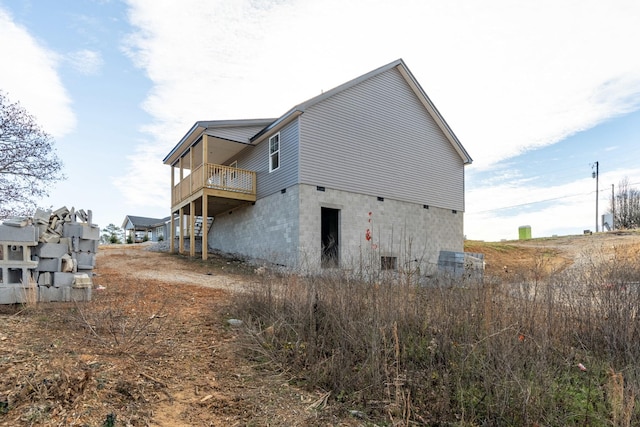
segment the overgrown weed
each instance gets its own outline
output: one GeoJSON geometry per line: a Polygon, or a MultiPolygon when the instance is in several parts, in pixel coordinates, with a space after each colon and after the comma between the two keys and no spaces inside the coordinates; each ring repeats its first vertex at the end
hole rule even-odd
{"type": "Polygon", "coordinates": [[[613,257],[603,257],[595,251],[586,254],[578,269],[549,273],[549,255],[542,252],[527,270],[514,272],[509,283],[487,276],[483,282],[442,277],[412,276],[410,280],[381,275],[361,281],[337,269],[319,276],[301,277],[295,275],[265,276],[250,292],[238,294],[238,309],[247,326],[246,346],[257,361],[285,372],[306,386],[331,392],[331,400],[337,405],[363,412],[370,418],[398,425],[603,425],[626,426],[640,424],[640,412],[636,401],[640,384],[640,328],[637,317],[640,306],[640,270],[636,262],[637,254],[619,249],[613,257]]]}

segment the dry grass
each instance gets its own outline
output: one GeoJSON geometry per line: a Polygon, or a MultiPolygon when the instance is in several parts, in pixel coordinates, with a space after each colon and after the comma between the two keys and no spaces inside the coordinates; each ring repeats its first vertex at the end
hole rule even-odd
{"type": "Polygon", "coordinates": [[[114,420],[116,426],[151,426],[314,425],[315,415],[304,409],[319,397],[290,386],[283,386],[283,380],[255,370],[236,352],[235,338],[237,331],[226,323],[231,309],[228,290],[238,277],[223,274],[236,266],[234,260],[216,258],[207,263],[190,261],[183,257],[145,251],[136,245],[120,246],[99,251],[97,274],[93,283],[106,289],[94,290],[92,302],[80,303],[40,303],[33,305],[0,306],[0,426],[100,426],[114,420]]]}
{"type": "Polygon", "coordinates": [[[330,403],[356,411],[371,422],[385,422],[394,425],[640,425],[640,412],[635,400],[640,388],[640,329],[637,317],[640,306],[640,269],[637,265],[638,253],[621,249],[606,257],[591,251],[583,256],[580,268],[558,270],[549,252],[541,251],[526,268],[511,272],[511,283],[505,284],[500,277],[490,276],[480,283],[415,278],[421,285],[405,280],[358,281],[338,273],[320,277],[268,276],[250,292],[237,298],[248,327],[247,345],[256,361],[281,370],[300,383],[331,393],[330,403]]]}

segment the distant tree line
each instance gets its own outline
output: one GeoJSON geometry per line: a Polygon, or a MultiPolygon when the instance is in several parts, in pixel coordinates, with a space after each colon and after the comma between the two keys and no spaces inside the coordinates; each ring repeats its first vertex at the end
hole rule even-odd
{"type": "Polygon", "coordinates": [[[640,228],[640,190],[631,186],[628,177],[624,177],[620,182],[614,196],[611,201],[611,207],[613,215],[615,228],[620,229],[631,229],[640,228]]]}

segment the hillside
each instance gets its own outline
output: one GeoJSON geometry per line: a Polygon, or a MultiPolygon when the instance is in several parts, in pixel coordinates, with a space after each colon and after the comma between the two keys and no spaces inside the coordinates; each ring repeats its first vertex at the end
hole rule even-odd
{"type": "Polygon", "coordinates": [[[465,241],[464,250],[468,252],[476,252],[485,254],[486,274],[501,277],[528,269],[535,264],[537,260],[544,259],[545,267],[548,271],[560,271],[573,266],[586,256],[610,257],[617,253],[631,254],[640,252],[640,230],[622,231],[598,233],[590,235],[576,235],[495,242],[489,242],[469,240],[465,241]]]}

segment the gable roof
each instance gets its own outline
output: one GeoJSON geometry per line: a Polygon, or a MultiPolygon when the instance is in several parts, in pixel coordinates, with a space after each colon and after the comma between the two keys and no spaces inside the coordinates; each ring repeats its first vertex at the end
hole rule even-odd
{"type": "Polygon", "coordinates": [[[345,83],[295,106],[282,116],[270,124],[250,139],[251,143],[255,143],[273,134],[296,117],[303,113],[309,108],[319,103],[336,94],[346,90],[364,81],[394,68],[397,68],[412,90],[430,114],[447,139],[461,158],[464,164],[468,164],[472,163],[472,159],[459,140],[410,71],[402,59],[399,59],[345,83]]]}
{"type": "Polygon", "coordinates": [[[214,137],[223,147],[227,153],[238,152],[250,144],[250,138],[256,133],[256,129],[262,129],[277,119],[269,118],[266,119],[219,120],[213,121],[197,121],[192,127],[181,139],[167,156],[163,160],[163,164],[173,164],[185,150],[189,146],[194,145],[199,139],[204,134],[214,137]],[[236,139],[231,139],[220,136],[220,131],[229,128],[236,128],[236,139]]]}
{"type": "Polygon", "coordinates": [[[237,153],[249,145],[253,145],[274,134],[287,124],[313,106],[340,92],[348,89],[366,80],[392,69],[397,68],[410,87],[460,157],[465,165],[472,163],[472,159],[459,140],[401,58],[358,77],[293,107],[282,116],[276,119],[227,120],[219,121],[198,121],[193,126],[163,160],[163,164],[174,164],[187,147],[196,143],[203,133],[215,137],[217,141],[227,153],[237,153]],[[217,136],[214,129],[245,126],[247,131],[245,141],[227,139],[217,136]],[[259,132],[254,133],[256,125],[263,127],[259,132]]]}
{"type": "Polygon", "coordinates": [[[144,229],[162,225],[169,221],[171,217],[167,217],[160,219],[156,218],[142,217],[137,216],[127,215],[123,222],[122,228],[125,229],[128,222],[130,221],[135,228],[142,228],[144,229]]]}

